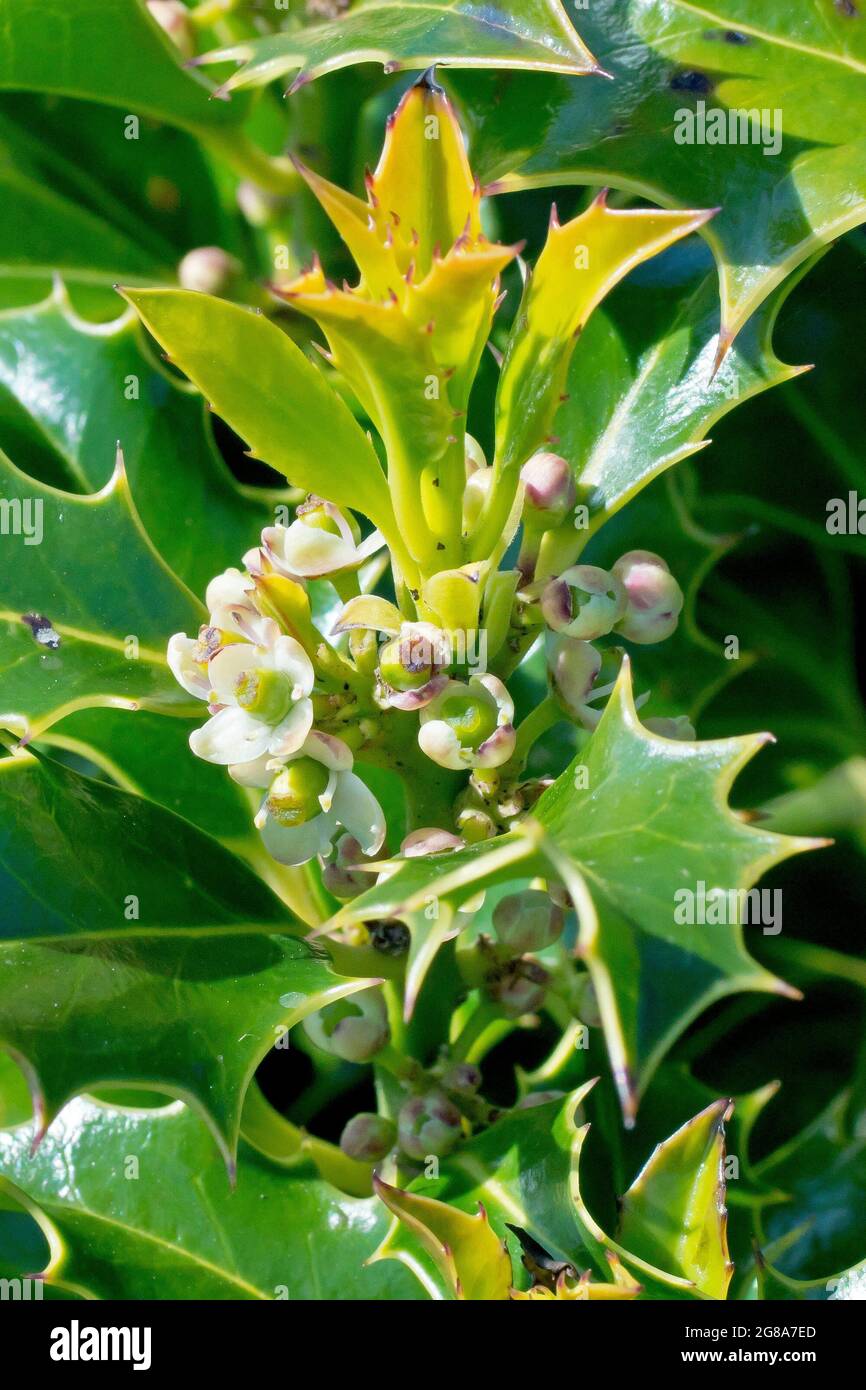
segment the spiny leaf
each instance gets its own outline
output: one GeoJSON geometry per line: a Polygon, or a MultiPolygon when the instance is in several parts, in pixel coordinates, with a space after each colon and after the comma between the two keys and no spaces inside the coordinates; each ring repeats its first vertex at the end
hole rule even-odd
{"type": "Polygon", "coordinates": [[[563,226],[552,223],[545,246],[533,270],[509,342],[497,392],[496,417],[496,454],[503,467],[520,466],[547,438],[565,386],[566,375],[576,339],[600,302],[630,270],[703,225],[713,213],[705,211],[666,212],[644,209],[626,211],[608,208],[603,194],[582,214],[563,226]]]}
{"type": "Polygon", "coordinates": [[[92,324],[75,315],[62,284],[57,284],[51,296],[39,305],[0,313],[0,388],[0,422],[16,442],[15,457],[24,464],[30,452],[48,446],[56,458],[59,477],[46,480],[83,493],[99,489],[109,477],[115,442],[120,441],[132,496],[150,540],[176,574],[198,595],[215,573],[237,563],[262,527],[273,523],[275,502],[286,499],[277,492],[237,486],[215,447],[207,413],[199,395],[167,371],[145,352],[137,313],[129,308],[113,322],[92,324]]]}
{"type": "Polygon", "coordinates": [[[121,457],[109,482],[99,493],[80,497],[45,486],[22,473],[0,453],[0,486],[17,555],[0,582],[0,623],[4,632],[0,662],[0,724],[30,739],[73,710],[105,704],[130,710],[142,708],[192,714],[193,703],[172,678],[165,660],[166,636],[176,631],[195,631],[205,617],[204,609],[153,550],[134,509],[121,457]]]}
{"type": "Polygon", "coordinates": [[[387,1217],[377,1199],[349,1197],[318,1177],[311,1165],[286,1169],[248,1146],[241,1147],[236,1190],[229,1190],[224,1170],[204,1130],[193,1115],[176,1103],[160,1110],[119,1110],[81,1098],[71,1103],[32,1154],[33,1126],[0,1132],[0,1171],[39,1209],[54,1238],[50,1262],[45,1268],[47,1286],[70,1286],[99,1299],[337,1300],[342,1299],[414,1299],[420,1292],[405,1272],[392,1265],[366,1270],[362,1262],[384,1233],[387,1217]]]}
{"type": "Polygon", "coordinates": [[[660,1058],[689,1021],[714,1000],[741,989],[792,992],[752,960],[742,942],[740,890],[747,890],[769,867],[819,842],[779,836],[744,823],[728,808],[727,798],[737,773],[768,739],[762,735],[710,742],[676,742],[653,735],[639,723],[632,697],[627,660],[601,721],[587,747],[538,802],[535,815],[550,837],[548,854],[572,893],[580,921],[579,951],[592,973],[612,1064],[626,1119],[633,1117],[639,1095],[660,1058]],[[702,883],[706,892],[735,896],[731,922],[678,924],[675,910],[696,901],[702,883]]]}
{"type": "Polygon", "coordinates": [[[187,374],[218,413],[247,441],[254,454],[284,474],[293,485],[324,494],[337,505],[359,509],[393,540],[393,515],[385,477],[370,443],[340,398],[289,337],[261,315],[207,295],[181,290],[127,290],[125,295],[170,357],[187,374]]]}
{"type": "Polygon", "coordinates": [[[572,74],[592,73],[598,69],[594,59],[576,35],[559,0],[515,0],[508,7],[495,0],[480,9],[464,0],[427,0],[407,6],[400,0],[358,0],[349,13],[328,23],[242,42],[212,52],[199,61],[211,63],[235,60],[243,65],[224,85],[222,91],[260,85],[299,71],[294,87],[344,66],[363,61],[381,61],[388,71],[425,68],[436,62],[462,67],[521,67],[572,74]]]}
{"type": "MultiPolygon", "coordinates": [[[[511,1260],[503,1243],[492,1230],[481,1202],[474,1216],[444,1202],[390,1186],[379,1178],[374,1178],[374,1187],[377,1195],[403,1226],[414,1235],[433,1260],[448,1296],[457,1300],[478,1301],[507,1301],[512,1280],[511,1260]]],[[[388,1246],[374,1256],[374,1260],[398,1258],[388,1246]]]]}
{"type": "Polygon", "coordinates": [[[0,761],[0,807],[4,831],[0,847],[0,871],[6,911],[0,956],[0,1040],[21,1062],[33,1090],[40,1130],[79,1091],[102,1084],[143,1086],[183,1098],[207,1120],[227,1159],[234,1157],[243,1095],[257,1063],[287,1028],[326,1002],[370,985],[370,980],[345,980],[334,973],[324,956],[299,939],[301,926],[252,872],[208,836],[152,804],[28,754],[0,761]]]}
{"type": "Polygon", "coordinates": [[[725,1158],[724,1125],[731,1103],[723,1099],[706,1108],[657,1148],[622,1199],[619,1241],[631,1253],[691,1280],[700,1292],[724,1300],[733,1270],[728,1254],[724,1162],[725,1158]]]}
{"type": "Polygon", "coordinates": [[[866,38],[859,8],[824,0],[795,10],[748,0],[717,0],[709,7],[683,0],[595,0],[581,15],[582,34],[613,82],[575,83],[552,75],[456,76],[453,80],[475,130],[474,159],[481,176],[501,190],[573,184],[610,184],[667,206],[722,206],[705,234],[718,263],[722,298],[722,352],[769,292],[802,261],[866,218],[863,125],[863,73],[866,68],[866,38]],[[722,143],[699,143],[698,125],[687,126],[703,110],[708,123],[718,111],[725,133],[722,143]],[[769,123],[769,140],[761,136],[761,113],[769,123]]]}

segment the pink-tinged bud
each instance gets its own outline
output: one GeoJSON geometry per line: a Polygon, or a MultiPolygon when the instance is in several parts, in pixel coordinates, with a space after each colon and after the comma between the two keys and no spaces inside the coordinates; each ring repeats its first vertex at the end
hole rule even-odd
{"type": "Polygon", "coordinates": [[[512,962],[488,982],[488,990],[491,997],[509,1018],[518,1018],[541,1008],[545,1000],[549,978],[548,972],[535,961],[520,959],[512,962]]]}
{"type": "Polygon", "coordinates": [[[189,59],[195,55],[195,39],[188,8],[178,0],[147,0],[147,8],[154,20],[175,44],[184,58],[189,59]]]}
{"type": "Polygon", "coordinates": [[[525,489],[525,507],[553,524],[559,521],[574,508],[576,500],[576,488],[571,468],[565,459],[551,452],[540,452],[533,456],[521,469],[521,476],[525,489]]]}
{"type": "Polygon", "coordinates": [[[461,838],[448,831],[435,827],[422,827],[407,835],[401,845],[401,853],[407,858],[422,857],[462,848],[463,842],[461,838]]]}
{"type": "Polygon", "coordinates": [[[359,1063],[369,1060],[391,1039],[385,1002],[380,990],[374,988],[363,990],[351,996],[335,1001],[304,1020],[303,1027],[311,1041],[321,1049],[346,1061],[359,1063]]]}
{"type": "Polygon", "coordinates": [[[480,1068],[473,1064],[465,1062],[460,1062],[449,1065],[442,1078],[442,1084],[447,1091],[463,1096],[469,1096],[475,1094],[481,1085],[482,1077],[480,1068]]]}
{"type": "Polygon", "coordinates": [[[623,584],[627,598],[627,609],[617,624],[617,631],[629,640],[641,644],[652,644],[664,640],[674,632],[684,601],[681,589],[662,558],[648,551],[632,551],[622,556],[613,567],[613,572],[623,584]]]}
{"type": "Polygon", "coordinates": [[[579,565],[569,568],[546,585],[541,597],[541,610],[545,621],[551,629],[584,640],[590,641],[608,634],[625,613],[627,601],[623,585],[618,577],[596,566],[579,565]]]}
{"type": "Polygon", "coordinates": [[[178,279],[182,288],[206,294],[220,296],[228,291],[241,273],[242,267],[236,259],[221,248],[214,246],[203,246],[188,252],[181,261],[178,268],[178,279]]]}
{"type": "Polygon", "coordinates": [[[412,1097],[403,1104],[398,1115],[398,1130],[400,1146],[408,1157],[417,1161],[423,1161],[429,1156],[444,1157],[452,1151],[462,1135],[462,1120],[461,1113],[442,1091],[432,1090],[426,1094],[412,1097]]]}
{"type": "Polygon", "coordinates": [[[372,880],[369,874],[353,867],[368,861],[355,837],[345,833],[336,843],[334,858],[324,866],[322,877],[323,883],[327,890],[341,901],[347,901],[357,896],[371,886],[372,880]]]}
{"type": "Polygon", "coordinates": [[[542,950],[553,943],[562,933],[564,922],[562,910],[553,902],[548,894],[534,889],[530,889],[503,897],[495,907],[492,919],[494,928],[500,941],[517,955],[542,950]]]}
{"type": "Polygon", "coordinates": [[[675,717],[655,717],[644,720],[644,727],[654,733],[664,738],[676,741],[694,741],[696,737],[696,731],[687,716],[677,716],[675,717]]]}
{"type": "Polygon", "coordinates": [[[478,470],[487,468],[487,461],[483,450],[478,442],[474,437],[467,433],[465,437],[465,466],[467,479],[478,470]]]}
{"type": "Polygon", "coordinates": [[[340,1147],[347,1156],[361,1162],[372,1163],[378,1162],[388,1154],[395,1144],[397,1135],[397,1127],[389,1118],[370,1112],[362,1112],[352,1118],[343,1129],[340,1139],[340,1147]]]}
{"type": "Polygon", "coordinates": [[[587,642],[561,634],[549,634],[546,644],[548,672],[552,689],[562,705],[572,714],[579,716],[593,688],[602,665],[602,654],[587,642]]]}

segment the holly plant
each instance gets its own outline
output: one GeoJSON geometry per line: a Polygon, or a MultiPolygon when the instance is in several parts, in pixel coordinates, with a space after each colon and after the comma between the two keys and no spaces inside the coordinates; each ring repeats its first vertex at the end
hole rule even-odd
{"type": "Polygon", "coordinates": [[[572,17],[557,0],[486,4],[324,0],[268,11],[223,0],[69,0],[62,18],[34,0],[1,0],[0,137],[7,152],[0,229],[0,476],[2,480],[0,1086],[0,1273],[59,1299],[789,1300],[864,1296],[864,1056],[834,1029],[862,1018],[864,971],[843,931],[822,940],[827,859],[862,892],[863,717],[850,657],[847,577],[862,531],[824,525],[823,492],[856,489],[858,465],[839,400],[804,383],[772,346],[778,316],[795,354],[850,350],[846,298],[816,264],[836,236],[862,277],[863,159],[838,112],[863,99],[850,83],[863,61],[860,9],[823,0],[796,18],[781,4],[720,0],[711,13],[679,0],[602,0],[572,17]],[[786,488],[783,410],[815,437],[818,509],[786,488]],[[725,113],[757,108],[732,142],[725,113]]]}

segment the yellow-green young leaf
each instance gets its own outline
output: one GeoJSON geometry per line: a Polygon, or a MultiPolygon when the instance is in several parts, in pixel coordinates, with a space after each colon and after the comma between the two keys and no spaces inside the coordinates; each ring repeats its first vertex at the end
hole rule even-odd
{"type": "Polygon", "coordinates": [[[514,0],[507,5],[495,0],[480,6],[461,0],[427,0],[409,5],[400,0],[359,0],[349,12],[328,23],[243,41],[210,53],[198,61],[210,63],[235,61],[243,65],[224,85],[223,91],[260,85],[296,72],[295,86],[330,71],[363,61],[380,61],[388,71],[422,69],[439,62],[461,67],[518,67],[576,75],[598,71],[596,62],[575,33],[561,0],[514,0]]]}
{"type": "Polygon", "coordinates": [[[529,279],[508,346],[500,380],[496,406],[496,457],[506,470],[520,465],[546,440],[562,395],[575,341],[594,309],[629,271],[703,225],[713,213],[708,211],[616,210],[607,207],[603,192],[584,213],[562,226],[552,219],[547,241],[529,279]]]}
{"type": "Polygon", "coordinates": [[[592,974],[611,1062],[626,1118],[633,1119],[638,1097],[663,1054],[691,1019],[715,1000],[738,990],[792,991],[755,962],[744,947],[742,929],[746,905],[756,930],[767,912],[778,920],[779,902],[744,893],[773,865],[820,842],[780,836],[744,822],[726,804],[735,776],[769,737],[765,734],[705,742],[676,742],[650,733],[638,720],[632,696],[629,664],[626,660],[603,716],[589,743],[538,802],[534,813],[549,837],[546,852],[567,884],[577,907],[580,925],[578,949],[592,974]]]}
{"type": "Polygon", "coordinates": [[[262,315],[211,296],[188,291],[168,290],[126,290],[125,295],[172,361],[188,375],[214,409],[248,443],[253,454],[284,474],[292,485],[323,494],[336,505],[360,510],[392,540],[393,518],[386,481],[370,442],[319,370],[312,365],[291,339],[262,315]]]}
{"type": "MultiPolygon", "coordinates": [[[[395,1188],[374,1176],[374,1189],[383,1202],[432,1260],[441,1279],[445,1297],[468,1301],[500,1301],[508,1299],[512,1278],[511,1261],[505,1246],[491,1229],[485,1209],[479,1201],[476,1214],[471,1215],[445,1202],[395,1188]]],[[[398,1257],[395,1252],[399,1241],[390,1244],[392,1232],[370,1262],[398,1257]]]]}
{"type": "Polygon", "coordinates": [[[715,1299],[725,1299],[733,1268],[728,1255],[724,1123],[732,1107],[729,1100],[719,1100],[705,1109],[658,1146],[622,1199],[619,1242],[627,1251],[691,1281],[699,1292],[715,1299]]]}
{"type": "Polygon", "coordinates": [[[395,635],[399,633],[404,619],[398,608],[387,600],[376,595],[363,594],[351,599],[340,612],[338,619],[332,630],[335,635],[355,629],[366,629],[395,635]]]}
{"type": "Polygon", "coordinates": [[[206,617],[205,610],[154,551],[133,506],[121,457],[107,486],[92,496],[77,496],[43,485],[24,475],[0,453],[0,488],[7,545],[14,549],[0,579],[0,725],[31,738],[67,714],[87,707],[108,705],[129,710],[148,709],[195,715],[202,707],[182,691],[168,669],[165,654],[167,638],[176,631],[195,632],[206,617]]]}

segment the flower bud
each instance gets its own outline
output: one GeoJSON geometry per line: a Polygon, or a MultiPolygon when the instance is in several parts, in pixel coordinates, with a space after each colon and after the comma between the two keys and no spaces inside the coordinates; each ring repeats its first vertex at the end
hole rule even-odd
{"type": "Polygon", "coordinates": [[[565,459],[551,452],[538,452],[521,468],[521,476],[525,489],[525,505],[527,512],[535,513],[542,519],[555,524],[574,508],[576,500],[576,488],[571,468],[565,459]]]}
{"type": "Polygon", "coordinates": [[[627,601],[626,610],[617,623],[617,630],[626,638],[640,644],[649,644],[663,641],[674,632],[684,600],[680,587],[662,558],[648,551],[631,551],[622,556],[613,567],[613,573],[624,585],[627,601]]]}
{"type": "Polygon", "coordinates": [[[147,0],[147,7],[153,19],[175,44],[184,58],[189,59],[195,55],[195,44],[193,27],[190,21],[190,13],[187,7],[178,0],[147,0]]]}
{"type": "Polygon", "coordinates": [[[493,911],[493,926],[500,941],[517,955],[542,950],[554,942],[562,933],[564,922],[562,910],[552,901],[548,894],[536,889],[528,889],[502,898],[493,911]]]}
{"type": "Polygon", "coordinates": [[[509,1018],[518,1018],[525,1014],[535,1012],[544,1004],[549,978],[548,972],[536,962],[522,959],[512,962],[488,982],[488,990],[491,997],[509,1018]]]}
{"type": "Polygon", "coordinates": [[[467,480],[474,473],[480,469],[486,469],[488,465],[483,449],[476,439],[468,433],[465,436],[465,467],[467,480]]]}
{"type": "Polygon", "coordinates": [[[407,858],[422,857],[429,855],[462,848],[463,842],[461,838],[445,830],[435,827],[423,827],[411,832],[406,836],[401,845],[401,853],[407,858]]]}
{"type": "Polygon", "coordinates": [[[568,712],[579,717],[583,707],[590,696],[602,665],[602,656],[598,650],[585,641],[562,634],[550,633],[546,641],[546,650],[549,679],[554,694],[568,712]]]}
{"type": "Polygon", "coordinates": [[[463,840],[467,844],[475,844],[494,837],[496,833],[496,825],[492,817],[480,808],[466,807],[459,812],[457,818],[457,827],[463,840]]]}
{"type": "Polygon", "coordinates": [[[482,1077],[480,1068],[473,1064],[465,1062],[457,1062],[451,1064],[446,1070],[442,1077],[442,1085],[446,1090],[462,1096],[470,1096],[476,1093],[481,1085],[482,1077]]]}
{"type": "Polygon", "coordinates": [[[463,525],[465,530],[471,530],[477,522],[485,503],[493,482],[494,470],[480,463],[468,476],[464,489],[462,511],[463,525]]]}
{"type": "Polygon", "coordinates": [[[384,1158],[394,1145],[397,1135],[397,1128],[393,1121],[376,1113],[362,1112],[353,1117],[345,1126],[340,1137],[340,1147],[346,1155],[361,1162],[374,1163],[384,1158]]]}
{"type": "Polygon", "coordinates": [[[404,1103],[398,1114],[398,1130],[400,1146],[408,1157],[420,1162],[429,1156],[444,1157],[452,1151],[462,1134],[462,1114],[441,1090],[432,1090],[425,1095],[413,1096],[404,1103]]]}
{"type": "Polygon", "coordinates": [[[192,250],[183,257],[178,268],[179,284],[185,289],[218,296],[226,293],[243,270],[240,263],[220,247],[204,246],[192,250]]]}
{"type": "Polygon", "coordinates": [[[677,716],[673,717],[654,717],[643,721],[645,728],[661,737],[676,741],[694,741],[696,737],[696,731],[687,716],[677,716]]]}
{"type": "Polygon", "coordinates": [[[609,633],[626,611],[626,596],[621,579],[596,566],[579,565],[568,568],[561,576],[549,581],[541,595],[541,610],[545,621],[552,630],[585,640],[593,640],[609,633]]]}
{"type": "Polygon", "coordinates": [[[303,1026],[310,1040],[321,1049],[346,1061],[358,1063],[370,1060],[391,1038],[384,998],[378,989],[366,989],[348,997],[335,1001],[303,1021],[303,1026]]]}
{"type": "Polygon", "coordinates": [[[371,884],[370,875],[353,867],[367,860],[355,836],[345,834],[336,842],[334,858],[323,867],[322,878],[324,886],[335,897],[342,901],[347,901],[365,891],[371,884]]]}

